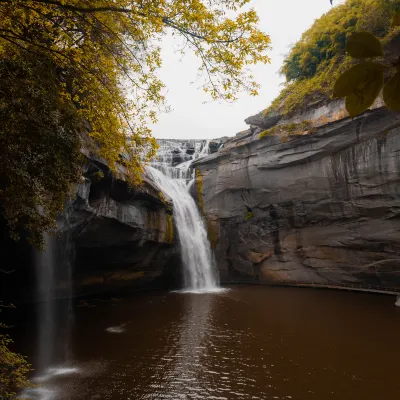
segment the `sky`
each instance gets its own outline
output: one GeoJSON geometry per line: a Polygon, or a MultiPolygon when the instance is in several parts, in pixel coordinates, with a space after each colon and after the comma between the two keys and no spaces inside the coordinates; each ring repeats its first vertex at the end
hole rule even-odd
{"type": "MultiPolygon", "coordinates": [[[[182,59],[175,51],[177,44],[172,37],[167,36],[163,42],[162,49],[163,65],[159,75],[162,80],[167,87],[167,101],[172,111],[160,115],[158,123],[152,127],[153,135],[157,138],[198,139],[208,139],[231,136],[247,128],[244,119],[266,108],[280,92],[284,78],[279,73],[284,57],[290,51],[290,46],[300,39],[302,33],[311,26],[313,22],[332,7],[329,0],[252,0],[249,6],[256,9],[260,18],[260,28],[271,37],[271,49],[268,54],[271,59],[271,63],[266,65],[258,65],[253,68],[253,73],[256,79],[262,86],[258,97],[252,97],[245,93],[240,94],[239,99],[233,104],[217,101],[211,101],[209,96],[200,89],[198,83],[191,83],[196,80],[199,63],[196,57],[188,52],[182,59]]],[[[339,0],[334,0],[334,4],[343,3],[339,0]]]]}

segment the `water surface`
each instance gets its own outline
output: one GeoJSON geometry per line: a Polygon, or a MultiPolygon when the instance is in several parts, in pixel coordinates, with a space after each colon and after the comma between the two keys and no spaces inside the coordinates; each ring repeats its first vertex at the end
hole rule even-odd
{"type": "MultiPolygon", "coordinates": [[[[370,399],[398,399],[400,391],[400,309],[394,306],[394,297],[338,291],[250,286],[236,286],[227,292],[206,294],[153,292],[135,295],[121,302],[89,301],[90,307],[77,307],[76,311],[72,345],[75,362],[67,367],[75,369],[73,374],[60,374],[43,383],[42,390],[47,399],[105,400],[174,399],[370,399]]],[[[34,326],[28,325],[24,333],[26,345],[22,351],[33,354],[34,326]]]]}

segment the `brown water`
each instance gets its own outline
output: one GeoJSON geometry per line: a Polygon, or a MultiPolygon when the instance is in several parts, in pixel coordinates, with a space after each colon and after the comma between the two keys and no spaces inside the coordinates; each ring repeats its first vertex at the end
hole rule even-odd
{"type": "MultiPolygon", "coordinates": [[[[43,384],[42,399],[94,399],[116,400],[159,399],[362,399],[400,399],[400,309],[394,306],[394,297],[337,291],[249,286],[238,286],[225,293],[214,294],[149,293],[136,295],[120,303],[90,302],[96,307],[77,307],[76,311],[73,347],[77,373],[66,374],[43,384]]],[[[32,332],[25,330],[26,339],[32,341],[32,332]]]]}

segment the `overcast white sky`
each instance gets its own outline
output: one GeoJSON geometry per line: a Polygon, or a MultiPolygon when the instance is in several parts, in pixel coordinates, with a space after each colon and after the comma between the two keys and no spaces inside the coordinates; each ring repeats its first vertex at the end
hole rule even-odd
{"type": "MultiPolygon", "coordinates": [[[[319,17],[331,8],[330,0],[252,0],[250,6],[256,9],[260,17],[260,26],[263,31],[270,35],[272,48],[268,54],[272,60],[271,64],[254,66],[254,74],[257,80],[262,86],[259,96],[255,97],[242,94],[237,102],[233,104],[222,102],[211,102],[208,96],[195,84],[190,83],[196,80],[198,63],[196,56],[187,54],[182,61],[173,49],[174,43],[172,38],[167,37],[163,44],[163,67],[159,75],[168,88],[167,99],[172,109],[170,113],[161,115],[158,122],[153,128],[153,135],[158,138],[201,139],[235,135],[239,131],[246,129],[244,119],[266,108],[278,94],[280,90],[280,84],[285,80],[278,72],[282,64],[284,55],[288,53],[291,44],[295,43],[306,29],[319,17]]],[[[344,1],[334,0],[335,5],[344,1]]]]}

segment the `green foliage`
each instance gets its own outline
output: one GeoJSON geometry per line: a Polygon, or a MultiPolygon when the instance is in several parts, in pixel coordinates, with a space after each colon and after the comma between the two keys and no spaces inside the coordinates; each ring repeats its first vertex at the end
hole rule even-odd
{"type": "Polygon", "coordinates": [[[174,233],[173,220],[172,215],[168,214],[166,216],[166,225],[165,242],[172,245],[174,237],[174,233]]]}
{"type": "Polygon", "coordinates": [[[158,196],[160,200],[164,203],[165,203],[165,197],[163,192],[161,190],[159,193],[158,191],[158,196]]]}
{"type": "Polygon", "coordinates": [[[286,132],[290,135],[294,135],[307,131],[311,129],[312,125],[311,121],[305,120],[299,123],[294,123],[286,124],[281,125],[283,131],[288,131],[286,132]]]}
{"type": "Polygon", "coordinates": [[[30,387],[31,386],[26,376],[31,369],[30,366],[24,357],[17,353],[12,352],[9,346],[13,343],[8,335],[0,334],[0,399],[8,400],[13,398],[19,390],[30,387]]]}
{"type": "MultiPolygon", "coordinates": [[[[13,398],[19,390],[30,387],[32,386],[27,378],[27,374],[31,371],[31,367],[26,360],[26,358],[17,353],[13,352],[10,347],[12,346],[13,342],[8,335],[3,333],[0,331],[0,400],[8,400],[13,398]]],[[[3,305],[0,301],[0,314],[3,308],[14,308],[13,304],[7,305],[3,305]]],[[[6,330],[8,327],[2,323],[0,323],[0,330],[6,330]]]]}
{"type": "Polygon", "coordinates": [[[247,211],[245,216],[245,220],[249,220],[253,218],[254,218],[254,213],[251,211],[247,211]]]}
{"type": "Polygon", "coordinates": [[[311,99],[315,96],[319,97],[322,95],[328,98],[332,96],[332,89],[339,76],[349,68],[357,63],[350,57],[346,55],[346,46],[347,40],[354,32],[367,31],[371,33],[381,40],[383,44],[389,46],[392,39],[399,36],[399,28],[391,24],[400,8],[400,2],[396,0],[347,0],[344,4],[334,7],[315,22],[312,27],[303,34],[301,40],[294,45],[284,62],[282,73],[286,76],[287,82],[286,86],[266,111],[266,115],[272,110],[278,109],[284,113],[288,113],[301,106],[307,99],[311,99]]]}
{"type": "MultiPolygon", "coordinates": [[[[397,61],[391,66],[389,61],[384,63],[367,61],[352,67],[341,75],[336,82],[334,88],[334,97],[346,97],[346,108],[350,115],[353,117],[367,110],[373,103],[378,96],[384,84],[384,71],[400,67],[400,56],[397,61]]],[[[383,49],[379,40],[371,34],[367,35],[363,32],[352,34],[346,48],[349,54],[355,58],[371,58],[383,55],[383,49]]],[[[400,90],[399,79],[400,74],[398,71],[385,85],[383,93],[383,98],[387,106],[395,111],[400,110],[400,90]]]]}
{"type": "Polygon", "coordinates": [[[0,59],[0,79],[2,83],[0,87],[0,141],[1,154],[0,171],[0,201],[13,238],[18,239],[21,227],[27,232],[30,242],[40,247],[43,242],[43,232],[55,230],[55,220],[59,211],[62,210],[65,200],[73,184],[79,179],[81,162],[79,131],[81,124],[75,107],[60,94],[61,88],[52,62],[45,58],[27,53],[22,56],[18,54],[6,59],[0,59]]]}
{"type": "Polygon", "coordinates": [[[392,21],[392,25],[396,27],[400,26],[400,11],[397,11],[394,15],[392,21]]]}
{"type": "Polygon", "coordinates": [[[354,58],[358,59],[362,59],[372,57],[378,57],[384,55],[383,48],[379,39],[369,32],[356,32],[349,36],[347,40],[346,46],[346,50],[347,54],[354,58]]]}
{"type": "MultiPolygon", "coordinates": [[[[333,59],[339,55],[345,57],[347,39],[352,33],[360,31],[367,31],[381,38],[385,37],[391,28],[391,20],[395,9],[398,5],[398,0],[347,0],[345,4],[335,7],[316,21],[311,28],[304,33],[300,41],[295,44],[289,55],[285,60],[282,70],[288,81],[311,78],[317,73],[319,66],[333,59]]],[[[359,47],[357,51],[363,51],[359,47]]]]}
{"type": "Polygon", "coordinates": [[[259,138],[260,139],[265,137],[272,136],[274,133],[276,129],[275,125],[274,127],[268,129],[263,131],[263,132],[260,133],[259,138]]]}
{"type": "Polygon", "coordinates": [[[276,125],[269,129],[262,132],[259,137],[260,139],[264,137],[271,136],[275,134],[278,135],[295,135],[303,133],[312,129],[312,125],[311,121],[304,120],[299,123],[282,124],[276,125]]]}
{"type": "Polygon", "coordinates": [[[205,214],[205,209],[203,193],[203,178],[199,170],[196,169],[195,172],[195,179],[197,191],[197,198],[199,207],[203,215],[205,214]]]}
{"type": "Polygon", "coordinates": [[[400,72],[398,72],[390,79],[389,79],[384,88],[383,95],[387,107],[395,111],[400,112],[400,72]]]}
{"type": "Polygon", "coordinates": [[[104,178],[104,174],[103,172],[99,170],[100,171],[94,172],[92,176],[93,180],[98,181],[102,180],[104,178]]]}

